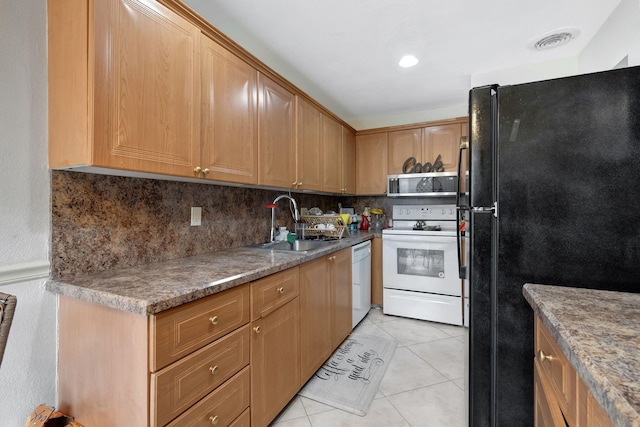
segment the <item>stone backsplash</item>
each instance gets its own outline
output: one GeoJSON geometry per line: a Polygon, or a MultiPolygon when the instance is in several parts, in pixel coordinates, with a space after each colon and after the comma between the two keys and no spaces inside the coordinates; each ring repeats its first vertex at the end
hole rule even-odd
{"type": "MultiPolygon", "coordinates": [[[[281,191],[112,176],[53,170],[52,175],[52,214],[51,277],[55,279],[85,275],[106,270],[134,266],[265,242],[269,239],[271,211],[263,206],[271,202],[281,191]],[[191,206],[202,206],[202,226],[190,226],[191,206]]],[[[293,193],[299,207],[319,207],[323,210],[336,210],[340,202],[347,206],[343,197],[293,193]]],[[[287,200],[278,202],[277,217],[292,229],[292,222],[287,200]]]]}
{"type": "MultiPolygon", "coordinates": [[[[282,191],[113,176],[53,170],[51,182],[52,218],[51,277],[55,279],[85,275],[107,270],[134,266],[254,244],[268,242],[271,213],[264,205],[273,201],[282,191]],[[202,226],[190,226],[191,206],[202,206],[202,226]]],[[[389,219],[394,205],[424,203],[455,203],[448,199],[392,198],[384,196],[350,196],[344,197],[296,193],[292,193],[299,206],[309,208],[316,206],[324,210],[338,210],[338,204],[355,209],[356,213],[361,213],[365,206],[382,208],[389,219]]],[[[292,230],[293,224],[287,201],[283,200],[278,203],[276,218],[292,230]]]]}

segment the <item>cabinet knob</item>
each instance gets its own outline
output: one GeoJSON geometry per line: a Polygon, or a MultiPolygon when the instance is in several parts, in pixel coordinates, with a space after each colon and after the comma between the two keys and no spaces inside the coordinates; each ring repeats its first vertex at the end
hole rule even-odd
{"type": "Polygon", "coordinates": [[[298,183],[294,181],[292,184],[293,187],[295,187],[299,184],[298,183]]]}
{"type": "Polygon", "coordinates": [[[216,425],[218,423],[219,419],[219,417],[217,416],[210,416],[209,419],[212,425],[216,425]]]}
{"type": "Polygon", "coordinates": [[[281,287],[277,288],[278,293],[283,294],[284,292],[284,287],[281,287]]]}
{"type": "Polygon", "coordinates": [[[194,168],[194,172],[197,174],[198,174],[202,172],[202,168],[198,166],[194,168]]]}
{"type": "Polygon", "coordinates": [[[545,355],[543,351],[541,350],[539,350],[538,357],[541,363],[542,362],[546,359],[546,360],[553,361],[554,359],[555,358],[551,355],[545,355]]]}
{"type": "Polygon", "coordinates": [[[208,175],[210,171],[208,168],[205,168],[202,172],[205,174],[203,175],[208,175]]]}
{"type": "Polygon", "coordinates": [[[218,316],[213,316],[209,318],[209,322],[210,321],[212,325],[216,325],[218,322],[218,316]]]}
{"type": "Polygon", "coordinates": [[[218,366],[216,365],[217,366],[213,366],[209,368],[209,372],[210,371],[212,375],[215,375],[218,370],[218,366]]]}
{"type": "Polygon", "coordinates": [[[303,182],[302,184],[302,180],[300,183],[299,181],[297,185],[299,186],[302,186],[303,182]]]}
{"type": "Polygon", "coordinates": [[[336,259],[336,256],[330,256],[326,259],[329,261],[332,261],[336,259]]]}
{"type": "Polygon", "coordinates": [[[260,333],[260,326],[256,326],[252,329],[257,333],[260,333]]]}

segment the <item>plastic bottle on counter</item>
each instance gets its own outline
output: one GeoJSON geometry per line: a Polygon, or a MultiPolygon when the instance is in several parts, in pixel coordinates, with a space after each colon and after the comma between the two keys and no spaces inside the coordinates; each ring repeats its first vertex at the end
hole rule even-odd
{"type": "Polygon", "coordinates": [[[360,229],[364,231],[367,231],[369,228],[369,220],[367,216],[363,213],[362,216],[362,220],[360,225],[360,229]]]}

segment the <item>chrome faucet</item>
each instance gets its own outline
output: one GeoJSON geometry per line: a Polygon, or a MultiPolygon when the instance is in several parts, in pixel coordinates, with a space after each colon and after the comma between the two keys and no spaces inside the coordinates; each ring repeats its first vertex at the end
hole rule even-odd
{"type": "Polygon", "coordinates": [[[270,242],[275,242],[275,232],[276,234],[275,225],[275,210],[278,201],[284,198],[289,199],[293,205],[293,209],[292,216],[295,222],[298,222],[300,218],[299,215],[296,201],[290,195],[282,194],[284,195],[277,196],[271,204],[266,205],[266,207],[271,208],[271,223],[270,238],[270,242]]]}

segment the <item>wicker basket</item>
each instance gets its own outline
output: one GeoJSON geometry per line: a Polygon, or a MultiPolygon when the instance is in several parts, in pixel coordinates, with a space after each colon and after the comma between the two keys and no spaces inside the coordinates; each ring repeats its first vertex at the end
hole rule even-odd
{"type": "Polygon", "coordinates": [[[306,235],[311,236],[319,236],[339,239],[343,237],[346,229],[347,236],[349,234],[348,227],[344,223],[340,215],[301,215],[301,221],[309,225],[306,231],[306,235]],[[334,226],[331,228],[327,228],[327,226],[334,226]]]}

